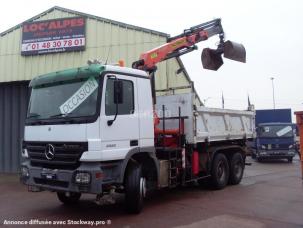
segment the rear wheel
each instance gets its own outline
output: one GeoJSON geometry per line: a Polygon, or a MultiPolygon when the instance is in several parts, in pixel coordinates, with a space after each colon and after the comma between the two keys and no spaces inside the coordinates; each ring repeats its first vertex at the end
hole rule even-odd
{"type": "Polygon", "coordinates": [[[239,153],[234,153],[232,157],[230,163],[230,172],[229,183],[233,185],[239,184],[241,181],[243,176],[244,170],[244,164],[245,166],[242,155],[239,153]]]}
{"type": "Polygon", "coordinates": [[[291,157],[292,158],[288,158],[288,162],[291,163],[293,162],[293,158],[291,157]]]}
{"type": "Polygon", "coordinates": [[[131,213],[140,213],[143,207],[143,201],[146,194],[146,180],[142,175],[142,170],[141,165],[130,164],[130,167],[128,167],[127,175],[125,179],[125,202],[126,210],[131,213]]]}
{"type": "Polygon", "coordinates": [[[78,202],[81,196],[81,193],[67,192],[57,192],[57,196],[59,200],[63,203],[67,205],[74,204],[78,202]]]}
{"type": "Polygon", "coordinates": [[[225,155],[221,153],[220,153],[216,155],[214,159],[213,164],[211,171],[211,178],[212,184],[215,189],[222,189],[227,185],[229,178],[229,167],[227,159],[225,155]]]}

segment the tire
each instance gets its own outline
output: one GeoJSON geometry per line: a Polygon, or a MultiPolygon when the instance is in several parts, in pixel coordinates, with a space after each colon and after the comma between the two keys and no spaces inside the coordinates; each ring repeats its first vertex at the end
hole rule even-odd
{"type": "Polygon", "coordinates": [[[261,163],[262,161],[263,163],[263,159],[259,157],[258,159],[257,157],[257,161],[261,163]]]}
{"type": "Polygon", "coordinates": [[[125,204],[126,210],[130,213],[138,214],[142,211],[144,198],[146,194],[146,184],[145,179],[142,175],[142,170],[141,165],[130,164],[130,166],[126,174],[125,183],[125,204]]]}
{"type": "Polygon", "coordinates": [[[293,162],[293,157],[289,158],[288,157],[288,162],[291,163],[293,162]]]}
{"type": "Polygon", "coordinates": [[[229,183],[232,185],[236,185],[240,183],[242,179],[244,171],[245,164],[244,163],[243,158],[241,154],[242,153],[234,153],[230,161],[230,172],[229,183]]]}
{"type": "Polygon", "coordinates": [[[57,196],[59,200],[60,201],[64,204],[69,205],[74,204],[78,202],[81,196],[81,193],[67,192],[57,192],[57,196]]]}
{"type": "Polygon", "coordinates": [[[211,171],[211,180],[213,188],[219,190],[219,189],[223,189],[227,184],[229,179],[229,168],[228,161],[225,155],[221,153],[220,153],[216,155],[213,161],[213,163],[211,171]]]}

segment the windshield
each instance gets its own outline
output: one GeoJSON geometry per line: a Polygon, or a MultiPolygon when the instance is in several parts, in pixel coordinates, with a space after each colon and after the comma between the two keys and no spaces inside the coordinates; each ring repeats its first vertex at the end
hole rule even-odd
{"type": "Polygon", "coordinates": [[[292,137],[294,136],[293,127],[290,125],[270,125],[268,126],[260,126],[258,129],[258,136],[261,137],[292,137]]]}
{"type": "Polygon", "coordinates": [[[58,83],[54,84],[49,84],[45,86],[40,86],[32,89],[29,107],[27,117],[28,120],[43,119],[50,119],[70,117],[76,117],[91,116],[95,114],[97,110],[97,101],[99,82],[93,77],[88,78],[84,79],[58,83]]]}

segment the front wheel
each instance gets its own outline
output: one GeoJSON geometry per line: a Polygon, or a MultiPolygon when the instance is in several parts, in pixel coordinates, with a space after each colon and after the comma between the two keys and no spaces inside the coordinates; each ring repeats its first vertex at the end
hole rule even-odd
{"type": "Polygon", "coordinates": [[[229,183],[233,185],[236,185],[240,183],[242,179],[244,171],[244,166],[245,166],[242,155],[239,153],[234,153],[230,161],[230,174],[229,183]]]}
{"type": "Polygon", "coordinates": [[[57,192],[57,196],[59,200],[63,203],[67,205],[74,204],[78,202],[81,196],[81,193],[67,192],[57,192]]]}
{"type": "Polygon", "coordinates": [[[222,189],[227,185],[229,178],[229,167],[227,159],[225,155],[221,153],[220,153],[216,155],[214,159],[213,164],[211,171],[211,178],[213,187],[218,190],[221,189],[222,189]]]}
{"type": "Polygon", "coordinates": [[[288,158],[288,162],[291,163],[293,162],[293,158],[291,157],[292,158],[288,158]]]}
{"type": "Polygon", "coordinates": [[[126,174],[127,175],[125,179],[125,202],[126,210],[131,213],[135,213],[137,214],[141,212],[143,207],[143,201],[146,194],[146,180],[143,176],[142,173],[142,169],[141,165],[132,164],[131,163],[129,168],[128,166],[128,170],[126,174]]]}

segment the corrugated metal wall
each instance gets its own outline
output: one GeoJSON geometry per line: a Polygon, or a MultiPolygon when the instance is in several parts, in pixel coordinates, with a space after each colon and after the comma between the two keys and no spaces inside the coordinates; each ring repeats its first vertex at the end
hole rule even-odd
{"type": "Polygon", "coordinates": [[[18,172],[21,158],[21,154],[20,150],[21,140],[23,138],[24,126],[24,122],[26,114],[29,96],[28,81],[18,81],[20,82],[0,83],[0,172],[18,172]]]}
{"type": "MultiPolygon", "coordinates": [[[[85,65],[88,59],[94,59],[105,60],[109,56],[109,62],[115,63],[121,59],[125,60],[127,66],[131,66],[132,62],[138,59],[141,53],[158,46],[166,42],[166,35],[147,30],[143,30],[135,29],[131,26],[127,27],[127,25],[114,22],[88,17],[86,23],[86,50],[79,52],[72,52],[30,56],[21,56],[20,52],[21,44],[22,29],[18,28],[0,37],[0,82],[26,80],[30,80],[34,77],[43,74],[68,68],[71,68],[85,65]]],[[[171,87],[189,85],[188,80],[183,73],[177,75],[176,72],[180,67],[175,58],[171,60],[164,62],[158,65],[156,84],[156,88],[161,90],[171,87]]],[[[48,13],[42,15],[36,20],[45,20],[59,18],[79,16],[75,14],[55,9],[48,13]]]]}

